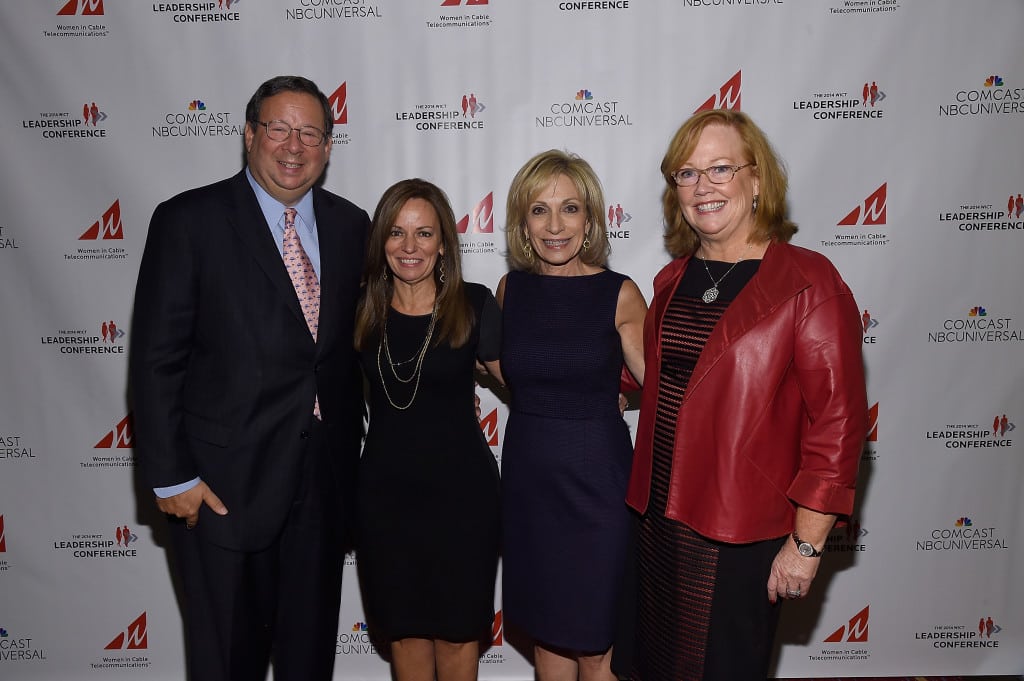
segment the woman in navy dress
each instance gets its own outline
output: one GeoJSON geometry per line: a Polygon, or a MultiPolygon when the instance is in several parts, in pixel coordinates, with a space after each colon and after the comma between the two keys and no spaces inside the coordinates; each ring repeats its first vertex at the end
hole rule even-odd
{"type": "Polygon", "coordinates": [[[531,635],[538,679],[614,680],[610,663],[631,522],[624,500],[632,453],[630,436],[617,402],[623,363],[638,383],[643,381],[642,328],[646,305],[638,286],[627,277],[606,268],[609,249],[606,233],[604,201],[599,181],[588,163],[577,156],[553,150],[532,157],[513,179],[507,202],[508,273],[499,283],[497,295],[503,310],[502,369],[512,395],[502,459],[503,610],[504,622],[531,635]]]}

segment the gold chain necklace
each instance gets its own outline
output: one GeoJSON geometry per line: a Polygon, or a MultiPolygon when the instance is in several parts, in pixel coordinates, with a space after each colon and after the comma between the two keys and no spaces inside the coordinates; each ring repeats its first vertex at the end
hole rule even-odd
{"type": "Polygon", "coordinates": [[[409,359],[397,363],[392,360],[387,337],[387,312],[385,316],[377,356],[377,365],[382,387],[387,398],[392,407],[399,410],[406,410],[412,405],[416,397],[420,383],[423,362],[435,329],[437,314],[437,306],[435,302],[426,334],[423,342],[418,352],[409,359]],[[403,384],[408,384],[415,381],[412,394],[408,402],[403,405],[396,404],[388,390],[382,366],[381,355],[386,355],[390,368],[390,372],[394,379],[403,384]],[[412,361],[416,360],[411,375],[407,378],[402,378],[396,371],[397,367],[412,361]]]}

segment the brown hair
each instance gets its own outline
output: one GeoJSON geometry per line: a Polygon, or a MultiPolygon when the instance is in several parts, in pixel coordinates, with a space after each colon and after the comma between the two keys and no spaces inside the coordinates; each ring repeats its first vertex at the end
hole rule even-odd
{"type": "Polygon", "coordinates": [[[363,348],[373,334],[380,331],[393,295],[394,277],[390,270],[385,253],[385,244],[402,208],[410,199],[422,199],[431,204],[438,217],[441,250],[434,271],[436,290],[437,324],[434,345],[447,341],[451,347],[460,347],[467,342],[475,319],[474,312],[465,293],[461,266],[460,247],[454,214],[446,195],[439,187],[425,180],[416,178],[399,181],[385,191],[375,210],[368,242],[365,270],[365,290],[356,317],[355,344],[357,349],[363,348]],[[443,267],[444,281],[439,277],[443,267]]]}

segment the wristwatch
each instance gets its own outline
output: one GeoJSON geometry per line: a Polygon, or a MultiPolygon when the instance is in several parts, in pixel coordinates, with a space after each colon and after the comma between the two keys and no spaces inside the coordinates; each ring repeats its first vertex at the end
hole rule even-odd
{"type": "Polygon", "coordinates": [[[803,556],[809,558],[820,557],[823,552],[815,549],[813,545],[808,542],[801,540],[797,534],[793,531],[792,538],[797,547],[798,552],[803,556]]]}

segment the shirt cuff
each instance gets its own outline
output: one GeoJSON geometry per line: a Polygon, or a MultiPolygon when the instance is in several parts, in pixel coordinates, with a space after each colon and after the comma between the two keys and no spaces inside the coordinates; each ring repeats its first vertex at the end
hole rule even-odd
{"type": "Polygon", "coordinates": [[[176,485],[167,487],[153,488],[154,492],[158,498],[168,498],[180,494],[193,488],[199,484],[201,478],[197,477],[189,481],[176,485]]]}

